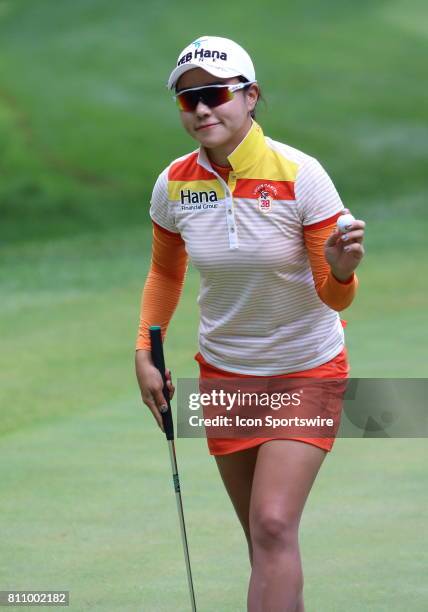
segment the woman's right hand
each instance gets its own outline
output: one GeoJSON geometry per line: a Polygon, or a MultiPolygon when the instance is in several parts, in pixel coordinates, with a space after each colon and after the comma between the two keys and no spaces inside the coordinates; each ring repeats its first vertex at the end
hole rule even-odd
{"type": "MultiPolygon", "coordinates": [[[[137,350],[135,354],[135,360],[136,374],[140,389],[143,402],[148,406],[160,428],[164,432],[161,412],[167,410],[167,403],[163,394],[163,383],[161,375],[157,368],[153,364],[150,351],[146,350],[137,350]]],[[[175,388],[172,382],[171,373],[169,369],[165,370],[170,399],[174,396],[175,388]]]]}

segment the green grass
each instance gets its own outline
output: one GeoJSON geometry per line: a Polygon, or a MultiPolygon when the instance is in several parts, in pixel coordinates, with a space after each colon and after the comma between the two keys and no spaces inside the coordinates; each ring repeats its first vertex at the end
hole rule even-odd
{"type": "MultiPolygon", "coordinates": [[[[197,35],[215,33],[237,39],[253,53],[268,107],[261,106],[258,118],[266,134],[317,156],[332,176],[347,207],[367,222],[366,257],[359,269],[360,287],[353,305],[343,313],[353,377],[427,377],[426,138],[427,110],[424,104],[427,7],[420,1],[368,2],[246,3],[247,20],[241,4],[142,3],[137,0],[75,2],[0,0],[0,311],[0,409],[0,589],[70,589],[72,610],[188,610],[187,587],[166,445],[147,409],[141,403],[133,371],[133,352],[141,291],[149,261],[151,232],[148,220],[148,200],[156,175],[170,160],[197,146],[184,133],[164,85],[179,50],[197,35]]],[[[428,597],[425,577],[427,541],[423,510],[427,506],[426,440],[338,440],[317,479],[304,512],[300,536],[305,574],[305,599],[308,612],[425,610],[428,597]]],[[[197,595],[202,610],[243,611],[249,569],[244,539],[204,440],[179,440],[177,447],[197,595]]],[[[165,353],[175,379],[196,376],[198,275],[190,269],[183,295],[168,334],[165,353]]]]}
{"type": "MultiPolygon", "coordinates": [[[[150,239],[149,229],[131,229],[43,243],[33,242],[4,249],[9,273],[3,277],[2,355],[0,360],[2,420],[0,498],[3,529],[0,581],[3,588],[68,588],[71,592],[73,610],[169,610],[173,600],[177,610],[187,610],[186,583],[166,446],[148,410],[141,404],[133,374],[133,349],[141,285],[147,268],[150,239]],[[165,592],[165,571],[169,582],[165,592]]],[[[414,610],[424,610],[423,561],[421,538],[424,531],[422,508],[426,502],[426,476],[422,469],[426,440],[359,440],[339,439],[310,496],[301,530],[308,610],[402,609],[403,600],[410,600],[414,610]],[[404,576],[397,585],[396,572],[404,576]]],[[[177,444],[196,587],[203,610],[244,610],[248,564],[243,536],[203,440],[179,439],[177,444]]],[[[379,254],[378,265],[360,274],[363,281],[358,298],[345,317],[349,322],[346,332],[354,376],[425,375],[419,319],[405,320],[401,300],[396,295],[396,273],[409,276],[411,264],[401,266],[398,258],[389,274],[382,274],[381,291],[375,290],[382,270],[389,268],[390,254],[379,254]],[[393,330],[402,319],[403,338],[393,330]]],[[[196,364],[191,360],[196,350],[197,313],[196,300],[198,279],[192,269],[167,339],[167,359],[176,377],[197,376],[196,364]]],[[[423,285],[415,279],[406,298],[423,319],[423,285]]]]}
{"type": "Polygon", "coordinates": [[[2,214],[3,239],[42,238],[74,233],[84,228],[104,230],[106,226],[138,222],[158,172],[173,158],[196,147],[179,125],[178,114],[164,85],[180,49],[191,39],[207,31],[207,23],[221,34],[239,39],[255,56],[258,76],[268,102],[267,111],[262,104],[260,118],[266,133],[319,157],[330,172],[344,198],[362,217],[380,206],[408,216],[424,210],[427,110],[422,101],[425,89],[426,36],[411,27],[426,10],[421,2],[347,2],[332,0],[321,5],[314,1],[303,5],[273,1],[246,4],[253,26],[242,29],[242,6],[227,4],[227,27],[218,17],[221,4],[197,6],[190,2],[157,4],[126,0],[118,4],[102,0],[63,2],[40,0],[35,3],[2,1],[0,5],[1,72],[0,91],[0,115],[2,166],[6,180],[0,182],[0,210],[2,214]],[[188,12],[191,6],[192,21],[189,25],[188,12]]]}
{"type": "MultiPolygon", "coordinates": [[[[10,435],[2,441],[2,461],[10,467],[1,479],[3,533],[0,573],[2,589],[37,588],[70,589],[72,610],[165,610],[188,610],[187,585],[166,446],[151,418],[137,402],[114,402],[10,435]]],[[[307,610],[402,610],[409,601],[414,611],[424,611],[428,594],[425,579],[427,541],[423,509],[426,504],[425,440],[340,440],[336,441],[335,449],[322,468],[307,503],[301,526],[301,547],[306,581],[305,594],[307,610]]],[[[244,538],[203,440],[178,440],[179,465],[195,585],[201,610],[245,611],[245,595],[249,569],[244,538]]]]}

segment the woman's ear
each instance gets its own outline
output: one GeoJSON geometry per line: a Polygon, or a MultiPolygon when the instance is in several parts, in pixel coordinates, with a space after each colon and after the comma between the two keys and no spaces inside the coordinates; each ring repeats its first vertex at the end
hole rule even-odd
{"type": "Polygon", "coordinates": [[[260,94],[259,89],[257,84],[252,84],[247,90],[247,107],[250,112],[252,112],[255,108],[260,94]]]}

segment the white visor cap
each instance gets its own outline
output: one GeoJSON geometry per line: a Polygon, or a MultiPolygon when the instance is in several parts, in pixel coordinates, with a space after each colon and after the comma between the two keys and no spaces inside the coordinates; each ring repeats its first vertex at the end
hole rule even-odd
{"type": "Polygon", "coordinates": [[[248,53],[239,45],[230,39],[213,36],[202,36],[186,47],[179,55],[175,69],[172,71],[168,80],[167,87],[172,90],[183,73],[194,68],[201,68],[214,76],[221,78],[229,78],[241,75],[250,81],[256,81],[254,65],[248,53]]]}

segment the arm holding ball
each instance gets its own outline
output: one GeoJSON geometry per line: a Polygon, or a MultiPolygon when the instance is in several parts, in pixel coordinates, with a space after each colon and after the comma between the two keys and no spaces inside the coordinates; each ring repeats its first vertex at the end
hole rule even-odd
{"type": "Polygon", "coordinates": [[[336,230],[330,235],[325,244],[325,253],[326,259],[329,264],[334,277],[341,282],[345,282],[350,278],[364,256],[364,249],[363,245],[365,222],[361,220],[357,220],[350,214],[348,209],[344,209],[344,214],[338,218],[336,230]]]}

